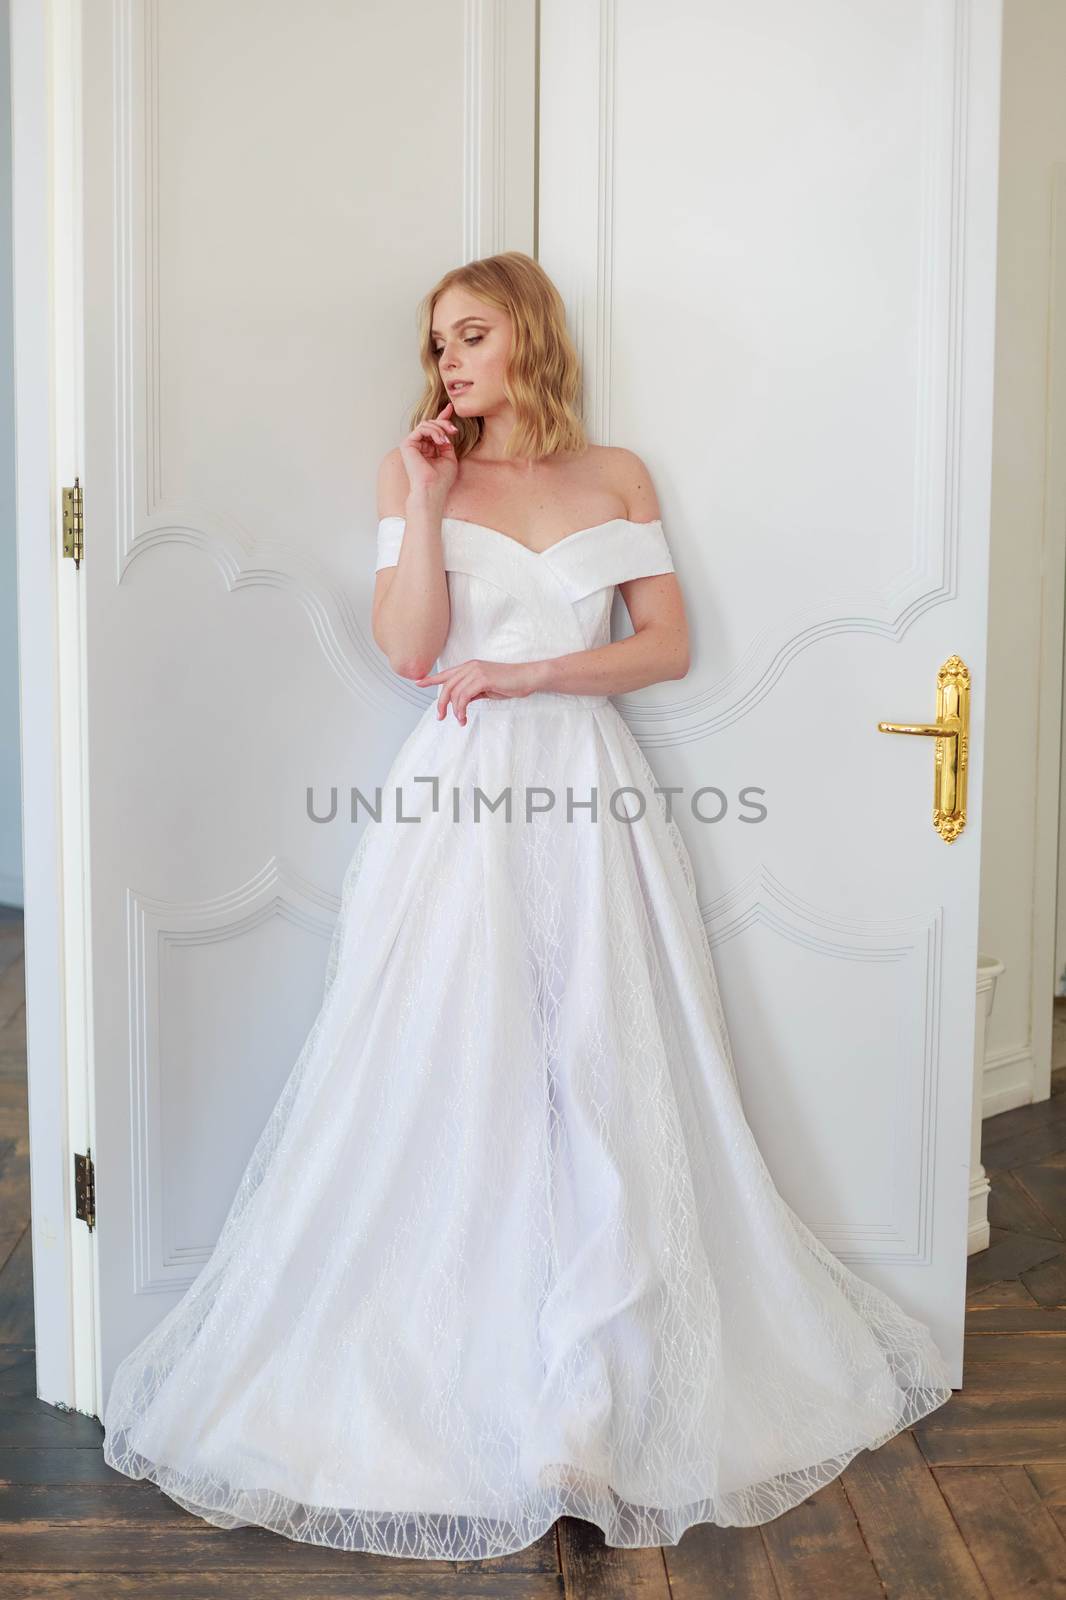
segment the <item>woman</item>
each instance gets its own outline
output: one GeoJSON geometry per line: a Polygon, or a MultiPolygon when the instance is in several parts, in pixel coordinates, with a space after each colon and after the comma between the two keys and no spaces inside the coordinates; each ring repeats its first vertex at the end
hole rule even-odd
{"type": "Polygon", "coordinates": [[[772,1519],[951,1396],[949,1376],[927,1328],[833,1257],[778,1194],[744,1117],[690,859],[641,749],[608,696],[688,672],[685,612],[648,471],[631,451],[588,446],[576,409],[580,373],[557,291],[533,259],[512,251],[450,271],[424,300],[420,341],[428,382],[410,434],[381,464],[374,636],[396,672],[439,691],[398,753],[346,873],[322,1009],[254,1151],[212,1255],[182,1300],[117,1368],[105,1412],[105,1459],[220,1527],[257,1523],[298,1540],[419,1558],[481,1559],[526,1547],[565,1513],[593,1521],[614,1546],[672,1545],[692,1523],[753,1524],[772,1519]],[[609,616],[616,587],[632,616],[633,636],[611,642],[609,616]]]}

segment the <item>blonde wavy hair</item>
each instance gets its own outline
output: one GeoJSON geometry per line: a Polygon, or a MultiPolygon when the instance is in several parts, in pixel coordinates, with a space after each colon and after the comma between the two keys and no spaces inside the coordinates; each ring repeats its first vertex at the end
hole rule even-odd
{"type": "MultiPolygon", "coordinates": [[[[581,372],[579,358],[566,326],[564,304],[557,288],[538,262],[524,252],[510,251],[466,263],[445,273],[418,305],[418,326],[421,362],[426,376],[426,390],[411,414],[409,428],[437,415],[450,399],[441,378],[430,332],[436,298],[447,288],[460,285],[485,302],[506,312],[513,326],[512,348],[504,379],[504,390],[515,411],[517,419],[505,446],[506,456],[535,458],[570,452],[582,453],[589,445],[580,410],[581,372]]],[[[455,416],[454,450],[460,459],[476,444],[482,433],[481,418],[455,416]]]]}

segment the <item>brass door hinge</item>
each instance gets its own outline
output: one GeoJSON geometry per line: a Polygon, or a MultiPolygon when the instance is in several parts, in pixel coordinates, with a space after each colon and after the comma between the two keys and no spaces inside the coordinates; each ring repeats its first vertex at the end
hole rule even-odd
{"type": "Polygon", "coordinates": [[[83,553],[83,493],[77,476],[73,488],[64,488],[62,492],[63,510],[63,557],[73,557],[78,570],[83,553]]]}
{"type": "Polygon", "coordinates": [[[76,1209],[76,1218],[86,1221],[90,1232],[95,1228],[95,1173],[91,1152],[84,1154],[74,1153],[74,1174],[76,1209]]]}

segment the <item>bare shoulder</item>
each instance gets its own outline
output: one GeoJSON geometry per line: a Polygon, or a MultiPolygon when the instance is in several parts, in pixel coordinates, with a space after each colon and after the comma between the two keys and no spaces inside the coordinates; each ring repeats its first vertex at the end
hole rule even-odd
{"type": "Polygon", "coordinates": [[[610,472],[612,485],[621,496],[626,506],[628,520],[642,522],[660,519],[661,512],[651,473],[642,458],[632,450],[622,447],[605,447],[610,458],[605,464],[610,472]]]}
{"type": "Polygon", "coordinates": [[[379,465],[377,480],[377,512],[379,519],[391,516],[404,516],[409,486],[409,480],[400,449],[397,445],[389,450],[382,459],[379,465]]]}

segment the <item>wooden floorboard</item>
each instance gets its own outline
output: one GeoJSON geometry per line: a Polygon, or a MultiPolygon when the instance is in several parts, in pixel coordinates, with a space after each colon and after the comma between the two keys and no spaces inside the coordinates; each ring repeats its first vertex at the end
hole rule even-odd
{"type": "Polygon", "coordinates": [[[185,1512],[148,1481],[131,1481],[103,1463],[99,1422],[37,1400],[34,1355],[25,1050],[24,966],[21,916],[0,909],[0,1595],[5,1600],[293,1600],[415,1600],[444,1595],[456,1600],[813,1600],[1066,1599],[1066,1001],[1056,1002],[1056,1068],[1051,1099],[985,1121],[982,1152],[990,1178],[991,1247],[969,1261],[964,1389],[937,1411],[874,1452],[862,1451],[839,1477],[772,1522],[748,1528],[695,1525],[673,1546],[633,1550],[608,1547],[598,1526],[566,1517],[526,1550],[485,1562],[423,1562],[315,1547],[256,1528],[220,1530],[185,1512]]]}

